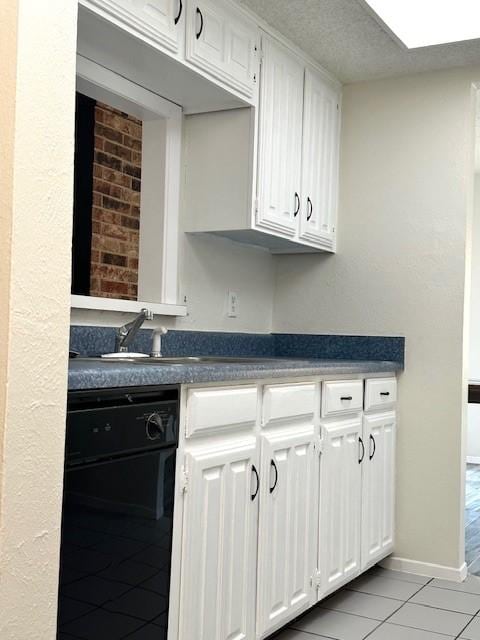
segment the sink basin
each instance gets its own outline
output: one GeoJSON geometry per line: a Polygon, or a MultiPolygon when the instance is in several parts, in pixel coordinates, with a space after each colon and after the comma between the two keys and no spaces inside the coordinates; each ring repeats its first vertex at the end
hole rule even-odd
{"type": "Polygon", "coordinates": [[[114,360],[117,362],[127,362],[142,365],[188,365],[243,364],[271,364],[278,363],[279,359],[275,358],[243,357],[202,356],[190,356],[168,357],[150,357],[146,358],[135,354],[130,355],[126,354],[121,354],[114,360]]]}

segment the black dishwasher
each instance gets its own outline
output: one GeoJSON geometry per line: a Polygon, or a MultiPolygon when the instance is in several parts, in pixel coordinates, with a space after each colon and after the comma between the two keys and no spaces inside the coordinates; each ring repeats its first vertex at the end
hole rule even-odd
{"type": "Polygon", "coordinates": [[[127,638],[133,640],[167,640],[176,454],[178,439],[178,410],[179,392],[177,387],[150,388],[71,392],[68,401],[65,471],[60,562],[60,577],[57,639],[112,640],[127,638]]]}

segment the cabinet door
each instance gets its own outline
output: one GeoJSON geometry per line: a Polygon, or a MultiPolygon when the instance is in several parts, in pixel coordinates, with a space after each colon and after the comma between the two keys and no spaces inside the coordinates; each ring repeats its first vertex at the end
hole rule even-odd
{"type": "Polygon", "coordinates": [[[298,236],[298,218],[302,215],[301,206],[301,165],[304,67],[293,55],[280,45],[265,36],[262,42],[263,57],[261,71],[258,162],[258,188],[256,208],[256,226],[277,235],[292,238],[298,236]]]}
{"type": "Polygon", "coordinates": [[[302,192],[303,198],[300,222],[300,238],[309,243],[330,250],[335,250],[335,230],[337,209],[339,144],[340,102],[339,93],[318,76],[307,70],[305,80],[304,123],[303,136],[303,171],[302,192]]]}
{"type": "Polygon", "coordinates": [[[321,457],[320,485],[319,558],[320,581],[319,588],[319,599],[352,579],[360,572],[361,562],[361,505],[362,493],[361,489],[362,473],[361,462],[365,452],[362,434],[361,416],[323,425],[323,453],[321,457]]]}
{"type": "Polygon", "coordinates": [[[257,81],[257,64],[258,32],[255,25],[250,23],[230,6],[226,6],[221,0],[198,0],[189,2],[187,13],[187,39],[186,56],[187,60],[199,68],[209,73],[217,79],[250,98],[254,95],[255,88],[257,81]]]}
{"type": "Polygon", "coordinates": [[[181,45],[184,40],[184,22],[183,18],[186,0],[88,0],[89,3],[100,8],[160,45],[162,47],[173,53],[179,53],[181,45]]]}
{"type": "Polygon", "coordinates": [[[315,468],[313,425],[311,430],[292,432],[288,435],[282,433],[261,435],[261,483],[257,595],[257,637],[265,638],[311,605],[312,596],[311,579],[315,569],[314,549],[312,542],[315,537],[315,513],[314,484],[315,468]]]}
{"type": "Polygon", "coordinates": [[[225,451],[213,451],[193,452],[187,455],[188,487],[185,495],[179,626],[179,639],[184,640],[243,640],[254,638],[255,624],[256,540],[258,521],[258,476],[255,471],[258,467],[256,438],[250,438],[248,443],[241,444],[225,451]]]}
{"type": "Polygon", "coordinates": [[[394,412],[365,416],[364,423],[365,444],[367,451],[363,465],[363,504],[362,527],[362,561],[363,569],[374,564],[392,552],[394,543],[395,469],[396,418],[394,412]]]}

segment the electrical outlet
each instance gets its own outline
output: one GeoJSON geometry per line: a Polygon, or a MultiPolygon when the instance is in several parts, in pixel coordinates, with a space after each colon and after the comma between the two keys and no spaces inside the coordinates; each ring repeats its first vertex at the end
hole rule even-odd
{"type": "Polygon", "coordinates": [[[229,290],[227,300],[227,316],[233,318],[238,316],[238,297],[236,293],[229,290]]]}

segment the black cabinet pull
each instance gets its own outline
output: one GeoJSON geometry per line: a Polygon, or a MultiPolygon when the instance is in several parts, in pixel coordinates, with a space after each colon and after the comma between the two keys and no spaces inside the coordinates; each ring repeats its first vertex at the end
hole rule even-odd
{"type": "Polygon", "coordinates": [[[258,472],[257,471],[255,465],[252,465],[252,470],[255,475],[256,479],[256,489],[254,493],[252,494],[251,495],[251,500],[254,501],[258,494],[260,484],[258,472]]]}
{"type": "Polygon", "coordinates": [[[200,25],[200,29],[196,34],[196,39],[198,40],[200,37],[203,31],[204,25],[204,20],[202,12],[198,6],[196,9],[197,16],[198,15],[199,16],[201,21],[200,25]]]}
{"type": "Polygon", "coordinates": [[[381,392],[380,395],[383,396],[387,397],[390,396],[390,392],[381,392]]]}
{"type": "Polygon", "coordinates": [[[307,222],[310,221],[311,218],[313,214],[313,205],[312,201],[309,196],[307,199],[307,204],[309,208],[309,212],[307,215],[307,222]]]}
{"type": "Polygon", "coordinates": [[[294,212],[294,216],[295,218],[298,214],[299,213],[301,204],[299,195],[296,191],[295,194],[295,199],[296,207],[294,212]]]}
{"type": "Polygon", "coordinates": [[[174,21],[175,25],[177,25],[180,20],[183,10],[183,1],[181,0],[179,0],[179,11],[174,21]]]}
{"type": "Polygon", "coordinates": [[[359,444],[361,448],[361,455],[358,461],[360,465],[363,461],[365,456],[365,446],[362,438],[360,436],[359,438],[359,444]]]}
{"type": "Polygon", "coordinates": [[[276,487],[278,482],[278,470],[275,462],[272,458],[271,462],[271,466],[275,471],[275,480],[273,485],[269,490],[270,494],[272,494],[276,487]]]}
{"type": "Polygon", "coordinates": [[[370,435],[370,443],[373,443],[373,452],[369,454],[369,459],[372,460],[376,452],[376,443],[375,439],[373,435],[370,435]]]}
{"type": "Polygon", "coordinates": [[[343,401],[349,401],[353,400],[353,397],[351,396],[345,396],[340,398],[342,402],[343,401]]]}

